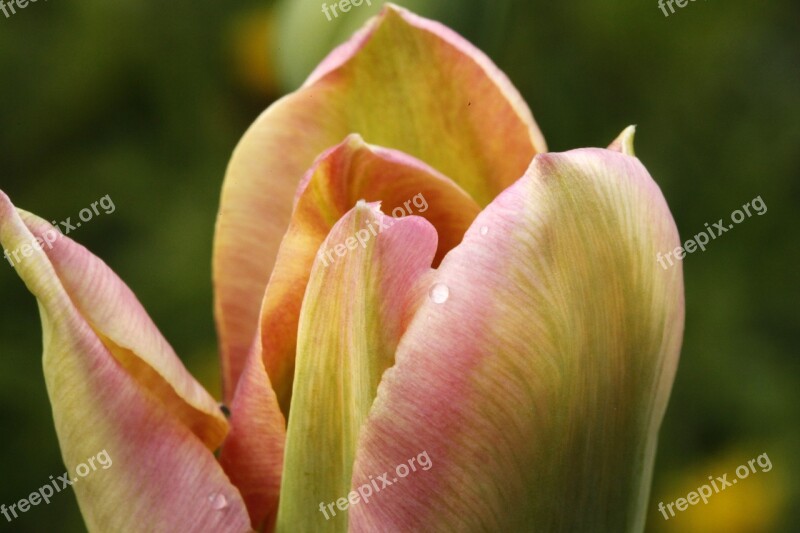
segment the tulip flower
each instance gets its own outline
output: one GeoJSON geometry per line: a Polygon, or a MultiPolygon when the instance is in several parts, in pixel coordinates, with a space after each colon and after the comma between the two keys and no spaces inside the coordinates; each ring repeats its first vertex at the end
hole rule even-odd
{"type": "Polygon", "coordinates": [[[660,190],[633,151],[633,128],[628,128],[608,147],[549,153],[531,112],[507,78],[479,51],[444,26],[390,5],[323,61],[301,88],[270,106],[250,128],[234,152],[224,183],[214,248],[215,311],[219,333],[226,418],[213,398],[190,376],[129,289],[102,261],[64,235],[45,244],[48,222],[17,208],[0,192],[0,239],[5,249],[30,252],[13,266],[39,302],[44,334],[44,372],[63,458],[68,468],[105,449],[115,464],[73,486],[87,526],[91,531],[642,531],[658,435],[677,365],[685,317],[681,264],[666,270],[657,265],[656,254],[680,245],[675,224],[660,190]]]}

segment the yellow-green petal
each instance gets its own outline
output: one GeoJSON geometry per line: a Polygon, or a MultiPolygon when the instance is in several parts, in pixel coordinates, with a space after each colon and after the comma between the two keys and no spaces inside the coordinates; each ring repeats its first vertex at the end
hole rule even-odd
{"type": "Polygon", "coordinates": [[[361,202],[334,226],[323,246],[327,248],[343,244],[347,253],[326,265],[319,257],[315,262],[303,303],[298,338],[296,377],[287,434],[286,451],[278,518],[278,531],[347,531],[347,515],[340,510],[321,512],[320,506],[348,497],[353,463],[360,430],[370,408],[383,371],[393,364],[397,343],[423,297],[420,280],[429,273],[436,246],[436,235],[432,226],[422,218],[414,217],[393,220],[377,211],[377,206],[361,202]],[[366,228],[371,236],[364,246],[350,244],[357,232],[366,228]]]}

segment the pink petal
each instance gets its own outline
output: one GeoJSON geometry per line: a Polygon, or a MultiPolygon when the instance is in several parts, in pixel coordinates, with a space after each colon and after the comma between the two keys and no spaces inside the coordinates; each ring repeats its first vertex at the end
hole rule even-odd
{"type": "Polygon", "coordinates": [[[44,372],[61,450],[71,478],[77,480],[73,486],[89,531],[188,531],[204,529],[239,533],[249,529],[249,520],[241,497],[219,466],[211,450],[223,438],[228,427],[212,398],[191,378],[125,285],[98,259],[33,215],[17,211],[4,193],[0,192],[0,239],[5,250],[30,252],[14,267],[39,302],[44,334],[44,372]],[[88,469],[93,459],[103,451],[111,461],[108,467],[88,469]],[[38,237],[40,249],[25,248],[38,237]]]}

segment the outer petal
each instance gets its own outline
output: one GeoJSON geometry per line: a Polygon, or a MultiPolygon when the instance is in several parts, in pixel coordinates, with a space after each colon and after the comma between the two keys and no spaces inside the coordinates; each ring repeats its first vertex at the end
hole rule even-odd
{"type": "MultiPolygon", "coordinates": [[[[59,312],[74,314],[86,323],[119,363],[168,410],[172,412],[212,450],[218,447],[227,432],[227,423],[215,401],[187,371],[128,287],[102,262],[85,249],[66,237],[44,220],[20,210],[21,219],[7,197],[0,190],[0,222],[3,226],[3,245],[9,251],[17,251],[17,271],[46,310],[54,293],[69,299],[72,306],[59,312]],[[39,237],[46,256],[31,246],[33,237],[39,237]],[[27,258],[22,253],[26,250],[33,254],[27,258]]],[[[51,371],[45,366],[46,375],[51,371]]],[[[53,316],[59,320],[68,318],[53,316]]]]}
{"type": "Polygon", "coordinates": [[[278,522],[278,531],[347,531],[347,515],[340,512],[337,516],[322,513],[319,506],[348,496],[357,439],[373,400],[383,371],[392,364],[397,343],[421,299],[418,280],[427,274],[436,248],[436,235],[432,226],[419,217],[409,217],[393,222],[362,201],[331,230],[325,246],[344,242],[362,228],[384,223],[392,225],[362,247],[357,246],[333,264],[326,266],[319,260],[315,262],[303,304],[298,340],[297,374],[288,429],[278,522]]]}
{"type": "Polygon", "coordinates": [[[684,321],[683,283],[680,265],[664,271],[657,263],[656,254],[679,244],[676,227],[659,189],[637,159],[608,150],[586,149],[536,157],[527,174],[480,215],[461,244],[445,258],[435,276],[437,302],[425,301],[398,347],[395,366],[385,373],[359,445],[353,480],[354,488],[374,477],[427,451],[432,466],[428,472],[420,470],[374,496],[370,503],[349,508],[353,531],[642,531],[657,438],[677,364],[684,321]]]}
{"type": "Polygon", "coordinates": [[[78,480],[74,486],[87,526],[91,531],[190,531],[208,528],[218,531],[239,532],[249,530],[249,521],[239,493],[230,483],[208,448],[225,436],[226,424],[212,399],[194,382],[153,326],[129,289],[99,260],[66,237],[50,238],[56,230],[40,219],[23,212],[22,219],[7,197],[0,191],[0,240],[7,251],[25,250],[29,255],[16,264],[17,271],[38,300],[43,323],[45,376],[63,456],[71,474],[77,466],[105,449],[113,463],[110,471],[100,470],[78,480]],[[29,251],[35,237],[52,242],[52,249],[29,251]]]}
{"type": "Polygon", "coordinates": [[[227,172],[217,226],[214,262],[217,321],[221,339],[226,392],[230,396],[237,371],[247,353],[258,322],[259,305],[291,214],[291,201],[296,185],[316,156],[351,133],[358,132],[369,142],[396,149],[416,157],[451,178],[482,206],[521,176],[534,154],[546,148],[530,112],[515,89],[488,58],[450,30],[390,5],[360,33],[330,55],[299,91],[273,104],[253,125],[237,147],[227,172]]]}
{"type": "MultiPolygon", "coordinates": [[[[414,158],[393,150],[366,145],[359,135],[353,135],[318,158],[301,183],[297,204],[289,228],[282,242],[280,252],[264,298],[261,319],[261,338],[266,368],[284,412],[288,414],[294,373],[294,364],[300,308],[316,254],[326,265],[339,259],[333,248],[319,248],[335,223],[351,209],[359,199],[381,202],[387,213],[394,213],[397,217],[418,214],[432,223],[438,232],[439,242],[435,263],[448,251],[458,244],[481,209],[468,195],[450,180],[414,158]]],[[[362,228],[362,235],[372,238],[368,231],[362,228]]]]}

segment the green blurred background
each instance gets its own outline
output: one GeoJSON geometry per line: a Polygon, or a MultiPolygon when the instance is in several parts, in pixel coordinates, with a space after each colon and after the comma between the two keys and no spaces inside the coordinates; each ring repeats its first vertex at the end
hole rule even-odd
{"type": "MultiPolygon", "coordinates": [[[[636,150],[663,190],[685,239],[759,195],[769,207],[765,216],[754,216],[684,261],[687,303],[686,335],[677,379],[662,433],[647,531],[708,531],[745,532],[800,531],[800,361],[797,357],[798,323],[797,237],[800,165],[800,5],[795,0],[694,2],[666,18],[655,1],[443,1],[400,3],[448,24],[489,54],[524,94],[553,151],[608,144],[627,124],[638,124],[636,150]],[[671,501],[766,451],[774,467],[665,522],[656,509],[657,501],[671,501]]],[[[219,390],[210,278],[212,235],[222,176],[231,151],[250,122],[273,100],[296,86],[327,51],[378,10],[377,0],[327,22],[319,1],[294,0],[279,7],[268,1],[188,2],[104,2],[37,2],[0,22],[0,186],[17,205],[52,220],[64,220],[108,193],[117,207],[113,214],[99,216],[70,235],[104,259],[133,289],[192,372],[217,396],[219,390]]],[[[0,503],[12,504],[63,471],[41,369],[41,335],[36,303],[6,262],[0,265],[0,503]]],[[[73,494],[55,496],[51,505],[35,507],[10,524],[0,517],[0,531],[84,531],[73,494]]]]}

